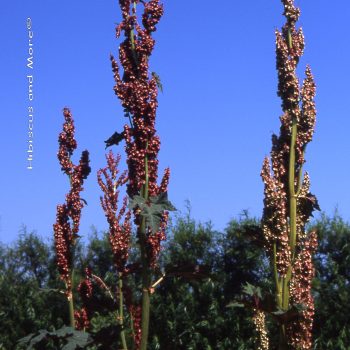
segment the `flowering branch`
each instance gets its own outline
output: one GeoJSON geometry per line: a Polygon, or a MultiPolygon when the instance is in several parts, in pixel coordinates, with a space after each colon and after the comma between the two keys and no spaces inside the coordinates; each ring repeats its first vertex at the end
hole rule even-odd
{"type": "Polygon", "coordinates": [[[75,327],[74,316],[73,289],[72,287],[74,266],[73,260],[74,254],[74,246],[78,236],[81,213],[84,203],[79,194],[83,189],[83,183],[91,171],[89,164],[89,154],[87,150],[83,151],[78,165],[74,165],[70,158],[77,147],[77,143],[74,137],[75,130],[73,118],[69,109],[64,107],[63,113],[65,120],[62,131],[59,136],[59,144],[58,159],[61,165],[61,169],[69,177],[70,183],[70,190],[66,197],[66,202],[62,205],[57,206],[56,222],[53,226],[57,259],[57,264],[61,279],[65,282],[66,288],[66,294],[69,304],[70,326],[75,327]]]}
{"type": "Polygon", "coordinates": [[[276,290],[276,308],[286,313],[292,306],[301,303],[305,305],[307,311],[300,313],[298,320],[280,326],[280,349],[311,349],[311,332],[313,313],[313,301],[310,293],[313,270],[311,255],[314,251],[316,246],[314,234],[308,236],[305,231],[305,226],[315,209],[319,209],[316,197],[309,192],[310,182],[308,174],[303,175],[304,154],[307,145],[312,139],[314,129],[316,113],[314,101],[315,93],[315,86],[310,67],[306,67],[306,76],[301,89],[296,72],[297,66],[304,49],[304,38],[301,28],[296,30],[296,23],[300,14],[300,10],[294,6],[294,0],[282,0],[286,22],[281,31],[276,30],[276,53],[278,77],[278,94],[282,100],[282,108],[284,113],[281,118],[280,136],[273,135],[272,140],[271,163],[272,173],[270,167],[270,160],[265,158],[261,174],[265,187],[264,209],[262,223],[266,246],[270,254],[273,268],[276,290]]]}
{"type": "Polygon", "coordinates": [[[127,346],[126,342],[125,333],[123,329],[124,323],[123,278],[127,271],[126,264],[128,258],[131,233],[131,215],[130,210],[126,212],[127,206],[127,197],[124,198],[122,208],[118,211],[119,187],[127,182],[128,179],[125,171],[119,176],[118,166],[120,161],[120,155],[114,157],[113,152],[111,151],[106,155],[107,167],[99,170],[97,176],[100,187],[104,194],[100,199],[106,217],[109,224],[109,240],[112,247],[114,260],[118,273],[119,310],[118,317],[119,324],[121,328],[121,340],[123,345],[123,349],[127,350],[127,346]],[[124,223],[121,222],[124,215],[124,223]]]}
{"type": "Polygon", "coordinates": [[[85,278],[79,284],[77,288],[81,298],[83,306],[80,311],[75,311],[76,328],[79,330],[87,330],[90,326],[90,322],[92,314],[91,300],[93,295],[92,272],[89,267],[85,269],[85,278]]]}
{"type": "MultiPolygon", "coordinates": [[[[123,19],[116,29],[117,38],[124,31],[125,39],[119,46],[119,60],[124,73],[120,75],[120,68],[114,57],[111,55],[112,69],[114,74],[115,84],[114,91],[121,101],[125,115],[130,120],[130,125],[126,125],[122,134],[116,133],[116,141],[106,140],[107,145],[119,142],[121,137],[125,139],[126,145],[128,172],[127,192],[131,200],[130,206],[134,215],[134,222],[137,227],[137,236],[140,249],[142,282],[141,332],[140,349],[146,350],[148,337],[150,305],[150,294],[152,283],[152,271],[156,265],[161,243],[165,238],[165,232],[168,216],[167,210],[174,210],[167,200],[166,195],[170,172],[167,168],[160,185],[157,184],[158,172],[158,154],[160,147],[160,141],[155,129],[156,110],[158,105],[157,97],[160,84],[158,74],[149,74],[149,60],[155,44],[152,34],[163,14],[163,7],[158,0],[141,1],[137,0],[119,0],[123,19]],[[139,22],[137,14],[137,4],[144,6],[141,16],[142,26],[139,22]]],[[[139,307],[137,311],[133,312],[139,314],[139,307]]]]}

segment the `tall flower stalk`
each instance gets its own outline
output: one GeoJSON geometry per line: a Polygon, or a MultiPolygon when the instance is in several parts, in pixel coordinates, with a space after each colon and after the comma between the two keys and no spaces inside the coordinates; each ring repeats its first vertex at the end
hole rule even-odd
{"type": "Polygon", "coordinates": [[[123,280],[127,273],[127,269],[126,264],[128,259],[129,253],[131,234],[131,212],[127,208],[127,197],[124,198],[121,208],[118,208],[119,191],[119,187],[126,183],[128,179],[125,172],[119,175],[119,171],[118,167],[120,160],[120,156],[114,156],[112,150],[106,155],[107,167],[100,169],[97,174],[98,183],[104,194],[100,197],[101,205],[105,213],[109,226],[109,239],[112,249],[114,260],[118,273],[118,298],[119,302],[118,317],[118,321],[121,328],[121,339],[123,350],[127,350],[127,345],[124,328],[124,315],[123,280]]]}
{"type": "Polygon", "coordinates": [[[114,91],[121,101],[125,114],[131,125],[125,125],[123,133],[117,135],[125,139],[128,169],[127,193],[129,197],[129,206],[133,212],[135,224],[137,228],[137,236],[140,249],[142,283],[141,322],[141,330],[140,349],[145,350],[147,346],[149,328],[150,306],[150,297],[152,289],[152,281],[153,271],[156,265],[161,243],[165,238],[165,232],[168,216],[167,210],[174,210],[167,198],[167,188],[170,172],[167,168],[160,185],[157,184],[158,172],[158,154],[160,147],[160,141],[155,128],[156,112],[158,104],[157,96],[160,83],[158,75],[153,72],[149,73],[149,60],[155,44],[152,34],[163,14],[163,7],[158,0],[143,1],[139,0],[119,0],[123,20],[116,28],[117,37],[124,33],[125,38],[119,47],[119,55],[120,67],[113,56],[111,56],[112,67],[115,81],[114,91]],[[138,16],[137,10],[139,4],[143,12],[138,16]]]}
{"type": "Polygon", "coordinates": [[[277,309],[287,317],[280,317],[280,334],[279,349],[311,349],[312,343],[312,337],[311,333],[314,310],[313,300],[311,294],[311,283],[314,273],[312,261],[312,255],[316,248],[317,242],[315,233],[307,234],[304,229],[314,209],[319,209],[316,197],[310,193],[310,181],[308,173],[303,174],[304,157],[307,144],[312,140],[314,129],[316,113],[314,100],[315,94],[315,85],[310,67],[306,68],[304,81],[301,87],[296,72],[298,63],[304,49],[304,37],[301,28],[296,29],[296,23],[300,15],[300,10],[294,4],[294,0],[282,0],[286,22],[280,31],[276,30],[276,54],[278,77],[278,94],[281,98],[283,114],[281,119],[280,136],[273,135],[272,144],[271,159],[265,158],[261,174],[265,187],[264,209],[262,223],[264,236],[274,273],[277,309]],[[298,310],[292,318],[292,309],[298,310]]]}
{"type": "Polygon", "coordinates": [[[77,147],[77,143],[75,139],[75,130],[73,117],[69,109],[65,108],[63,112],[65,120],[62,131],[59,136],[59,150],[57,155],[61,166],[61,170],[68,176],[70,184],[70,190],[66,197],[65,203],[57,206],[56,224],[53,224],[58,271],[59,269],[60,278],[64,281],[66,289],[66,296],[68,301],[69,307],[70,326],[75,328],[74,313],[73,288],[74,260],[74,248],[78,236],[81,213],[84,203],[80,196],[80,194],[83,189],[83,183],[91,171],[89,164],[89,153],[87,150],[83,151],[78,165],[75,165],[70,158],[77,147]]]}

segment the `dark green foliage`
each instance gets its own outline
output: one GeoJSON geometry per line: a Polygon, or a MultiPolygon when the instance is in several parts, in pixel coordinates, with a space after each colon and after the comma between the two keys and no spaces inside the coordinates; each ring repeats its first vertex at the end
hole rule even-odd
{"type": "Polygon", "coordinates": [[[332,218],[323,215],[315,226],[319,237],[319,246],[315,261],[316,272],[317,274],[314,282],[315,310],[316,308],[314,329],[316,349],[322,350],[327,349],[350,350],[350,225],[344,222],[337,212],[332,218]]]}
{"type": "MultiPolygon", "coordinates": [[[[228,349],[249,350],[254,349],[254,328],[251,321],[251,312],[245,307],[227,307],[230,303],[239,301],[245,286],[248,293],[257,295],[259,290],[269,291],[269,266],[260,242],[259,221],[251,219],[246,214],[239,220],[232,220],[224,233],[215,231],[210,224],[199,225],[189,215],[179,218],[169,230],[168,240],[162,252],[159,269],[159,276],[164,275],[164,279],[156,286],[153,294],[149,350],[215,349],[220,350],[228,349]]],[[[43,328],[51,332],[68,324],[68,311],[65,297],[60,291],[63,287],[56,270],[53,247],[34,234],[23,232],[12,246],[0,246],[0,350],[16,349],[15,343],[20,339],[43,328]]],[[[350,226],[336,214],[333,218],[324,216],[314,224],[319,235],[320,245],[315,259],[317,274],[314,284],[314,291],[316,312],[314,329],[315,349],[350,349],[350,226]]],[[[95,275],[99,276],[111,290],[112,298],[106,290],[97,288],[95,299],[99,306],[92,320],[91,336],[95,339],[96,345],[87,349],[99,349],[118,348],[119,332],[115,310],[117,301],[116,284],[117,276],[113,263],[113,257],[107,235],[100,236],[95,232],[90,237],[85,247],[78,245],[75,252],[76,260],[75,286],[79,283],[84,267],[89,265],[95,275]]],[[[135,262],[137,257],[132,252],[130,263],[135,262]]],[[[260,296],[267,299],[269,294],[260,296]]],[[[75,306],[79,307],[79,297],[75,306]]],[[[278,314],[272,317],[282,317],[278,314]]]]}
{"type": "Polygon", "coordinates": [[[50,349],[75,350],[83,349],[84,348],[91,343],[92,339],[89,334],[84,332],[75,330],[70,327],[62,327],[62,328],[51,332],[46,330],[41,330],[22,339],[18,342],[19,347],[24,348],[27,350],[43,350],[50,349]]]}
{"type": "Polygon", "coordinates": [[[6,350],[14,349],[14,343],[20,338],[39,329],[55,327],[60,327],[67,322],[67,315],[61,311],[67,309],[66,303],[61,293],[51,291],[58,289],[59,284],[57,278],[57,274],[53,257],[52,252],[48,244],[46,244],[36,235],[32,233],[27,233],[25,229],[13,246],[9,247],[2,246],[0,250],[0,310],[1,314],[0,321],[0,343],[6,350]]]}
{"type": "Polygon", "coordinates": [[[162,218],[164,211],[175,211],[176,209],[168,199],[167,192],[163,192],[156,196],[146,199],[142,196],[136,195],[130,200],[129,205],[129,209],[134,209],[138,207],[141,211],[141,216],[146,219],[146,223],[152,230],[152,232],[157,232],[160,226],[162,218]]]}
{"type": "Polygon", "coordinates": [[[97,321],[98,325],[96,323],[96,319],[93,320],[94,328],[91,332],[79,331],[65,326],[54,331],[40,330],[19,340],[17,345],[18,349],[33,350],[80,350],[84,349],[89,350],[104,350],[117,348],[117,344],[116,339],[118,339],[120,335],[120,328],[114,324],[115,323],[106,317],[102,322],[97,321]]]}
{"type": "Polygon", "coordinates": [[[264,267],[258,267],[261,262],[261,253],[254,253],[249,240],[237,230],[251,224],[254,220],[245,219],[231,222],[225,233],[221,233],[213,230],[211,224],[199,225],[188,216],[178,220],[172,230],[172,234],[164,251],[163,264],[179,266],[205,266],[209,272],[209,277],[199,280],[188,280],[182,277],[169,278],[157,289],[152,302],[153,307],[152,311],[151,330],[155,329],[153,337],[152,349],[253,349],[253,326],[250,320],[251,313],[245,309],[234,309],[227,307],[231,300],[239,296],[244,282],[248,280],[253,282],[257,282],[256,272],[264,267]],[[248,258],[254,269],[249,270],[243,266],[248,258]]]}

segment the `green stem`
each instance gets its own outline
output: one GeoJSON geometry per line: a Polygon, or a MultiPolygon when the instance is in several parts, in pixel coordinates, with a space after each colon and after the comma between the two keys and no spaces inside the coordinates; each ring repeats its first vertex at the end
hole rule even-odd
{"type": "Polygon", "coordinates": [[[297,132],[297,123],[296,118],[293,118],[292,125],[292,131],[290,151],[289,168],[289,190],[290,212],[290,247],[292,255],[292,261],[294,257],[297,234],[296,229],[296,220],[297,212],[296,214],[297,205],[295,189],[295,148],[297,132]]]}
{"type": "MultiPolygon", "coordinates": [[[[297,199],[300,194],[301,189],[302,185],[303,177],[303,166],[301,165],[299,170],[298,173],[298,177],[297,188],[295,194],[295,195],[297,199]]],[[[303,150],[303,157],[305,153],[303,150]]]]}
{"type": "Polygon", "coordinates": [[[69,310],[70,326],[70,327],[75,328],[74,311],[74,307],[73,294],[71,294],[68,298],[69,310]]]}
{"type": "Polygon", "coordinates": [[[119,320],[119,324],[121,328],[121,334],[120,332],[123,349],[123,350],[127,350],[127,345],[125,336],[124,323],[123,303],[123,284],[122,275],[120,272],[119,274],[118,284],[119,288],[119,313],[118,318],[119,320]]]}
{"type": "MultiPolygon", "coordinates": [[[[282,310],[287,311],[289,307],[289,301],[290,297],[289,284],[291,278],[293,259],[294,261],[297,232],[296,228],[297,210],[297,205],[295,189],[295,149],[297,133],[297,121],[295,117],[293,117],[292,124],[291,138],[289,158],[288,180],[289,188],[289,234],[290,232],[289,240],[289,244],[291,251],[291,259],[286,276],[282,278],[282,310]]],[[[280,330],[280,334],[279,349],[281,350],[288,349],[284,325],[281,325],[280,330]]]]}
{"type": "Polygon", "coordinates": [[[140,349],[143,350],[147,350],[148,337],[149,329],[150,307],[150,295],[149,288],[146,289],[145,286],[149,286],[149,278],[148,274],[143,274],[143,280],[142,301],[142,307],[141,334],[141,344],[140,349]]]}
{"type": "Polygon", "coordinates": [[[74,306],[73,290],[74,272],[74,268],[71,273],[70,279],[71,281],[71,287],[69,291],[68,289],[68,301],[69,313],[70,327],[75,328],[74,308],[74,306]]]}
{"type": "Polygon", "coordinates": [[[273,266],[275,282],[276,289],[277,295],[277,304],[280,309],[282,306],[282,298],[281,283],[280,279],[278,275],[276,258],[277,254],[276,249],[276,243],[274,243],[273,246],[273,266]]]}
{"type": "MultiPolygon", "coordinates": [[[[288,180],[288,186],[289,194],[288,192],[289,208],[289,246],[291,253],[291,258],[286,275],[279,280],[277,271],[275,271],[276,289],[278,294],[281,290],[282,295],[280,300],[277,296],[277,303],[281,308],[282,310],[287,311],[289,307],[290,297],[289,283],[292,275],[292,268],[294,260],[297,236],[297,197],[300,191],[302,178],[302,168],[301,166],[296,175],[296,152],[297,126],[297,118],[292,115],[291,137],[289,155],[288,180]]],[[[284,324],[280,324],[279,344],[278,349],[281,350],[285,350],[289,349],[286,333],[286,329],[284,324]]],[[[286,40],[289,50],[292,50],[293,46],[293,40],[291,30],[289,27],[286,40]]],[[[276,265],[276,247],[274,244],[274,268],[276,265]]]]}
{"type": "MultiPolygon", "coordinates": [[[[141,259],[142,271],[142,305],[141,328],[141,339],[140,350],[147,350],[149,328],[150,308],[150,297],[151,275],[151,271],[149,265],[147,250],[147,227],[145,218],[143,217],[140,225],[138,229],[138,235],[140,246],[141,259]]],[[[145,155],[145,183],[141,191],[141,196],[146,200],[148,200],[149,192],[149,179],[148,158],[146,153],[145,155]]],[[[132,53],[133,57],[136,67],[137,67],[139,63],[136,51],[135,42],[135,37],[134,28],[130,32],[130,37],[132,53]]],[[[133,13],[136,13],[136,1],[133,1],[133,13]]],[[[148,144],[147,142],[145,149],[145,152],[147,152],[148,144]]]]}
{"type": "MultiPolygon", "coordinates": [[[[135,36],[134,29],[131,29],[130,33],[130,37],[132,52],[133,57],[135,65],[138,66],[138,58],[136,53],[135,44],[135,36]]],[[[133,3],[134,13],[136,13],[136,2],[134,1],[133,3]]]]}
{"type": "MultiPolygon", "coordinates": [[[[146,221],[143,217],[141,225],[139,232],[140,244],[141,255],[142,271],[142,307],[141,330],[141,341],[140,350],[147,350],[148,337],[149,329],[150,307],[150,297],[151,275],[151,271],[150,271],[146,245],[147,244],[146,233],[146,221]]],[[[145,156],[145,182],[142,193],[143,198],[147,200],[149,195],[149,178],[148,159],[147,154],[145,156]]],[[[148,142],[146,145],[146,152],[148,147],[148,142]]]]}
{"type": "Polygon", "coordinates": [[[151,273],[148,265],[148,261],[146,247],[146,223],[144,217],[139,231],[140,247],[141,252],[142,274],[142,305],[141,328],[141,341],[140,350],[147,350],[148,335],[149,331],[150,305],[150,295],[151,273]]]}
{"type": "MultiPolygon", "coordinates": [[[[140,236],[141,250],[142,274],[142,307],[141,330],[141,350],[147,350],[147,345],[149,328],[150,306],[150,296],[151,276],[151,272],[148,265],[149,265],[146,247],[146,221],[144,217],[142,220],[140,236]]],[[[149,176],[148,169],[148,159],[147,154],[145,156],[145,184],[142,192],[143,198],[148,199],[149,176]]],[[[148,147],[148,142],[146,145],[146,152],[148,147]]]]}
{"type": "MultiPolygon", "coordinates": [[[[282,310],[287,311],[289,307],[289,301],[290,297],[289,284],[291,278],[292,268],[292,264],[294,259],[296,242],[297,231],[296,230],[297,206],[295,188],[295,149],[297,133],[297,121],[295,116],[292,121],[291,141],[290,145],[289,162],[288,176],[289,194],[289,244],[291,251],[291,259],[286,276],[282,278],[281,285],[282,283],[282,301],[281,306],[282,310]]],[[[289,349],[288,348],[285,331],[285,326],[281,324],[280,329],[279,350],[289,349]]]]}

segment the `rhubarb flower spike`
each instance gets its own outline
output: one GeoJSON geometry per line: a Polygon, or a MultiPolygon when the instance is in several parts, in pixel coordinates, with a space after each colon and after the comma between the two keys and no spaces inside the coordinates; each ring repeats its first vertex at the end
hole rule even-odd
{"type": "Polygon", "coordinates": [[[88,176],[91,170],[89,163],[89,153],[87,150],[83,151],[78,165],[76,165],[72,162],[71,157],[77,146],[74,133],[75,133],[74,121],[71,113],[68,108],[64,108],[63,113],[65,120],[62,131],[59,136],[59,150],[57,155],[63,172],[69,177],[70,183],[70,190],[66,197],[66,203],[57,206],[56,222],[53,226],[58,270],[61,278],[65,283],[66,287],[66,293],[70,306],[70,316],[71,326],[74,327],[73,306],[72,278],[74,249],[75,242],[78,237],[79,227],[82,209],[85,203],[79,194],[83,191],[83,182],[88,176]]]}
{"type": "Polygon", "coordinates": [[[104,195],[100,197],[100,201],[109,225],[109,240],[112,248],[115,264],[119,273],[126,273],[126,264],[128,259],[131,234],[131,215],[130,211],[127,211],[127,197],[124,198],[122,205],[120,209],[118,207],[119,191],[119,187],[126,183],[128,179],[124,171],[120,176],[118,167],[120,160],[120,155],[114,156],[112,150],[106,155],[107,167],[100,169],[97,174],[98,183],[104,195]]]}
{"type": "Polygon", "coordinates": [[[274,272],[276,291],[276,308],[286,312],[293,306],[302,302],[306,308],[307,312],[302,312],[297,321],[281,325],[280,349],[284,346],[290,346],[294,349],[311,349],[311,335],[313,312],[313,301],[311,295],[311,282],[313,275],[312,255],[316,249],[315,236],[309,239],[304,227],[315,209],[319,210],[317,199],[310,191],[310,179],[308,173],[303,174],[304,157],[307,144],[312,140],[316,117],[316,112],[314,100],[315,94],[315,85],[310,67],[306,68],[304,81],[301,87],[297,75],[297,66],[304,49],[304,37],[301,28],[297,29],[296,24],[300,15],[300,10],[294,4],[294,0],[282,0],[286,22],[281,31],[276,30],[276,66],[278,74],[278,95],[281,99],[283,114],[280,118],[281,124],[279,136],[273,134],[272,141],[271,159],[265,158],[261,174],[265,186],[264,191],[264,205],[262,223],[265,245],[270,256],[274,272]]]}
{"type": "Polygon", "coordinates": [[[116,35],[118,39],[123,31],[125,38],[119,47],[119,64],[112,55],[111,60],[115,83],[114,89],[115,93],[121,101],[125,116],[129,119],[130,125],[124,125],[124,132],[115,134],[124,138],[126,144],[125,148],[127,156],[128,173],[127,192],[129,199],[129,206],[134,216],[134,222],[137,227],[137,237],[139,242],[142,271],[142,329],[140,337],[140,349],[146,350],[148,333],[151,279],[161,247],[161,243],[166,237],[166,231],[168,216],[168,210],[174,210],[167,198],[167,189],[170,172],[167,168],[159,186],[158,183],[158,155],[160,148],[160,140],[155,128],[156,114],[158,103],[158,90],[161,86],[158,74],[149,71],[149,60],[154,48],[155,42],[152,36],[163,14],[163,7],[158,0],[141,1],[137,0],[119,0],[122,16],[122,22],[116,27],[116,35]],[[137,15],[137,5],[143,8],[143,12],[137,15]]]}

